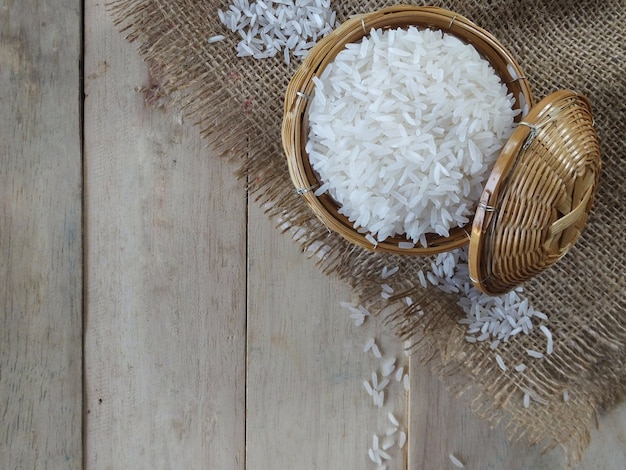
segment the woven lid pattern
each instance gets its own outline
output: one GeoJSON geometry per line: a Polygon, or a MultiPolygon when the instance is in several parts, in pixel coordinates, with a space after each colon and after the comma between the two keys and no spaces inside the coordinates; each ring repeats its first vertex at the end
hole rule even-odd
{"type": "Polygon", "coordinates": [[[497,163],[487,184],[475,216],[470,245],[470,273],[476,286],[492,295],[503,293],[528,280],[555,263],[574,245],[584,227],[593,199],[600,171],[600,153],[589,102],[583,97],[568,91],[560,91],[547,96],[534,108],[516,130],[497,163]]]}

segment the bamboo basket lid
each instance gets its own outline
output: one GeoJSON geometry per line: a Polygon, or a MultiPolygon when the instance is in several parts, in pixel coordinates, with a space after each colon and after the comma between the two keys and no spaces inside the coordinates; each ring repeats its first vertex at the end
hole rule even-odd
{"type": "Polygon", "coordinates": [[[558,91],[546,97],[530,110],[524,121],[520,123],[503,149],[486,184],[473,221],[469,252],[470,277],[475,286],[490,295],[502,294],[523,283],[551,266],[562,257],[577,241],[589,214],[598,182],[601,164],[599,146],[594,128],[591,107],[587,99],[571,91],[558,91]]]}

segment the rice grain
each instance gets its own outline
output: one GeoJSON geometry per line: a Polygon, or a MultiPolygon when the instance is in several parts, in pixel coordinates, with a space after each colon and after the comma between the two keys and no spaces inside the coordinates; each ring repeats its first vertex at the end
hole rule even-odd
{"type": "Polygon", "coordinates": [[[527,349],[526,351],[529,356],[540,359],[544,357],[544,354],[540,352],[535,350],[527,349]]]}
{"type": "Polygon", "coordinates": [[[546,350],[547,354],[552,354],[553,352],[553,339],[552,335],[550,331],[546,326],[542,325],[541,324],[540,329],[543,332],[547,339],[547,345],[546,350]]]}
{"type": "Polygon", "coordinates": [[[401,431],[399,435],[398,446],[401,450],[403,448],[406,442],[407,438],[407,436],[405,432],[403,431],[401,431]]]}
{"type": "Polygon", "coordinates": [[[464,468],[464,465],[454,454],[450,453],[449,456],[450,461],[458,468],[464,468]]]}

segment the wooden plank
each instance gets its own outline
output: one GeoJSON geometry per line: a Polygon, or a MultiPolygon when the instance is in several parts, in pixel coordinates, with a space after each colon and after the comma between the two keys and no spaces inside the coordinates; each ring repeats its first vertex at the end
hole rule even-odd
{"type": "MultiPolygon", "coordinates": [[[[409,460],[409,468],[431,469],[454,468],[449,457],[450,452],[460,459],[467,468],[502,470],[508,469],[533,470],[554,470],[566,468],[562,453],[559,449],[542,455],[537,448],[530,448],[520,442],[508,443],[502,426],[491,429],[488,423],[473,416],[463,402],[451,396],[432,373],[415,358],[411,357],[411,394],[409,460]]],[[[622,469],[626,460],[626,404],[601,419],[599,430],[593,433],[592,442],[581,463],[574,468],[581,470],[591,469],[598,470],[622,469]]]]}
{"type": "Polygon", "coordinates": [[[246,197],[243,183],[235,179],[232,168],[205,149],[195,129],[173,109],[154,109],[145,104],[145,93],[158,93],[145,65],[134,50],[114,28],[101,2],[86,1],[85,75],[86,79],[85,119],[86,263],[86,465],[87,469],[242,469],[244,464],[245,362],[245,307],[246,197]]]}
{"type": "Polygon", "coordinates": [[[42,2],[7,0],[0,9],[0,170],[0,323],[0,396],[3,400],[0,415],[0,469],[80,468],[82,459],[81,430],[82,323],[81,318],[81,191],[80,92],[81,2],[77,0],[61,0],[52,5],[42,2]]]}
{"type": "MultiPolygon", "coordinates": [[[[391,377],[392,383],[385,387],[386,397],[383,409],[375,408],[363,384],[364,380],[372,382],[371,374],[375,371],[382,383],[381,360],[363,352],[364,345],[370,337],[375,337],[384,358],[396,357],[398,367],[406,359],[399,341],[380,325],[380,319],[369,318],[362,326],[356,327],[350,318],[350,312],[340,306],[340,302],[351,300],[347,286],[323,275],[287,235],[281,235],[257,206],[251,203],[249,222],[248,334],[247,433],[247,470],[262,470],[270,468],[289,468],[360,470],[377,467],[368,458],[368,449],[373,446],[373,435],[378,434],[381,447],[385,431],[392,427],[387,416],[391,411],[406,429],[405,397],[404,388],[391,377]]],[[[391,457],[388,469],[405,468],[404,452],[394,447],[387,450],[391,457]]],[[[399,439],[399,431],[392,438],[399,439]]]]}

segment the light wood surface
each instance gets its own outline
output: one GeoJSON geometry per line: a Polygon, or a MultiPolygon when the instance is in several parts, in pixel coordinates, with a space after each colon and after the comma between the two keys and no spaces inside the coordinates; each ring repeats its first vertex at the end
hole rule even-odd
{"type": "MultiPolygon", "coordinates": [[[[544,455],[519,443],[507,443],[504,432],[472,417],[463,402],[451,397],[426,368],[403,354],[403,345],[374,317],[357,327],[339,302],[351,300],[348,287],[322,274],[295,243],[278,231],[232,173],[234,167],[215,158],[194,129],[171,104],[155,108],[146,102],[159,93],[146,64],[115,29],[101,1],[85,0],[83,152],[80,145],[79,80],[80,39],[79,2],[64,0],[52,7],[36,2],[0,2],[0,97],[7,112],[0,113],[2,206],[0,232],[3,319],[0,350],[0,395],[4,399],[0,432],[0,468],[101,469],[360,470],[377,468],[367,455],[375,433],[382,439],[392,426],[387,413],[392,412],[409,435],[405,448],[390,447],[388,469],[452,469],[449,453],[457,455],[471,469],[564,469],[558,450],[544,455]],[[375,338],[383,359],[392,357],[411,374],[410,396],[392,375],[382,408],[375,407],[363,384],[375,371],[382,381],[381,360],[362,350],[369,338],[375,338]]],[[[579,469],[626,469],[626,405],[599,419],[600,426],[579,469]]]]}
{"type": "Polygon", "coordinates": [[[76,0],[60,0],[54,4],[16,0],[0,1],[0,267],[0,460],[0,469],[80,468],[82,458],[81,427],[82,272],[80,102],[80,2],[76,0]]]}
{"type": "Polygon", "coordinates": [[[151,108],[145,98],[158,93],[145,65],[114,28],[100,3],[87,2],[85,13],[86,31],[90,32],[85,39],[85,121],[86,321],[85,340],[86,416],[86,467],[105,469],[243,468],[245,444],[246,244],[246,196],[243,182],[236,181],[230,168],[213,158],[200,141],[195,129],[176,112],[151,108]]]}

